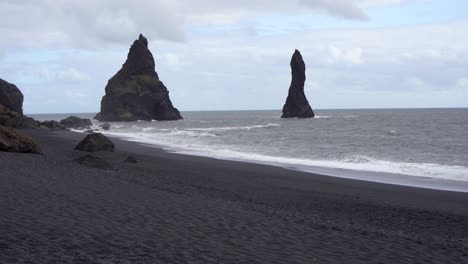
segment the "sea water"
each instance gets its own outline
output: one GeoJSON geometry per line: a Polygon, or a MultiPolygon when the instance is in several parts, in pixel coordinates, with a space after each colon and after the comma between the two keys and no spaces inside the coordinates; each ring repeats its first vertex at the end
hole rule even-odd
{"type": "MultiPolygon", "coordinates": [[[[281,119],[281,111],[216,111],[182,112],[184,120],[159,122],[158,121],[110,122],[111,128],[103,133],[123,139],[161,147],[171,151],[187,154],[276,165],[292,169],[341,177],[397,184],[462,191],[468,191],[468,109],[381,109],[377,110],[317,110],[315,119],[281,119]]],[[[52,114],[50,115],[30,115],[39,120],[59,120],[71,114],[52,114]]],[[[75,114],[82,117],[92,118],[95,114],[75,114]]],[[[100,122],[93,120],[94,126],[99,129],[100,122]]]]}

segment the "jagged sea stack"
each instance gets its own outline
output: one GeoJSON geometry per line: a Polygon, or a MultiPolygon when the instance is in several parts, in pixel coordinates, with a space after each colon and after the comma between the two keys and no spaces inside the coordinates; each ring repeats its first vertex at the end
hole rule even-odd
{"type": "Polygon", "coordinates": [[[169,97],[169,93],[165,85],[161,82],[155,69],[155,62],[152,54],[148,48],[148,41],[141,33],[137,41],[136,39],[130,48],[127,59],[121,69],[109,80],[105,90],[106,95],[102,98],[101,105],[101,112],[96,115],[95,119],[102,121],[114,121],[157,120],[161,121],[166,120],[177,120],[182,118],[179,112],[173,105],[169,97]]]}
{"type": "Polygon", "coordinates": [[[306,68],[302,56],[298,50],[295,50],[290,63],[291,68],[292,72],[292,79],[287,99],[282,111],[282,118],[310,118],[314,117],[314,113],[307,100],[304,93],[304,85],[306,78],[305,72],[306,68]]]}

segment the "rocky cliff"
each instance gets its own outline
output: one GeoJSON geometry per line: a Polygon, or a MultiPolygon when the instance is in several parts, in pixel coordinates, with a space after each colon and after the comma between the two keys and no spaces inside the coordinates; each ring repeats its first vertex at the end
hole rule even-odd
{"type": "Polygon", "coordinates": [[[295,117],[300,118],[309,118],[314,117],[314,113],[304,93],[304,85],[306,78],[305,72],[306,68],[302,56],[298,50],[295,50],[290,63],[291,68],[292,72],[292,79],[287,99],[282,111],[282,118],[291,118],[295,117]]]}
{"type": "Polygon", "coordinates": [[[26,129],[32,129],[37,128],[41,125],[32,118],[23,115],[23,94],[15,85],[0,79],[0,125],[13,128],[26,129]]]}
{"type": "Polygon", "coordinates": [[[2,105],[7,108],[21,115],[23,114],[23,108],[22,110],[23,100],[23,95],[21,91],[13,84],[7,82],[2,79],[0,79],[0,105],[2,105]]]}
{"type": "Polygon", "coordinates": [[[130,48],[127,59],[121,69],[109,80],[105,90],[105,95],[102,99],[101,104],[101,112],[97,114],[95,118],[101,121],[121,121],[150,120],[177,120],[182,118],[179,112],[173,105],[169,97],[169,93],[165,85],[161,82],[155,69],[155,62],[152,54],[148,48],[148,41],[142,34],[134,42],[130,48]]]}

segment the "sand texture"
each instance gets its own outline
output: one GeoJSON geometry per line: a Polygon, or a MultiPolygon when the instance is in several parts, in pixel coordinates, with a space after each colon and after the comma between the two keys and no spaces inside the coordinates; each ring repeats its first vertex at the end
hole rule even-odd
{"type": "Polygon", "coordinates": [[[110,163],[115,170],[104,170],[85,167],[73,160],[88,153],[72,150],[85,135],[67,132],[25,131],[40,143],[44,155],[37,155],[0,152],[0,263],[393,263],[468,263],[468,194],[397,186],[342,179],[287,170],[275,167],[168,153],[159,149],[113,139],[116,151],[93,154],[110,163]],[[137,163],[123,162],[130,155],[137,159],[137,163]]]}

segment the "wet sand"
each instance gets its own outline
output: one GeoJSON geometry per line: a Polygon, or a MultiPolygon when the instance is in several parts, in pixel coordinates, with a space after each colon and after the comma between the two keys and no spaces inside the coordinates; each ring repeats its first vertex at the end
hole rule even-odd
{"type": "Polygon", "coordinates": [[[117,170],[106,171],[84,167],[72,160],[86,154],[72,149],[85,135],[69,132],[26,131],[40,143],[45,155],[20,154],[0,152],[0,263],[468,263],[468,194],[408,187],[337,178],[289,170],[278,167],[168,153],[160,149],[115,139],[116,153],[103,152],[96,155],[110,162],[117,170]],[[130,154],[139,160],[136,164],[123,162],[130,154]]]}

